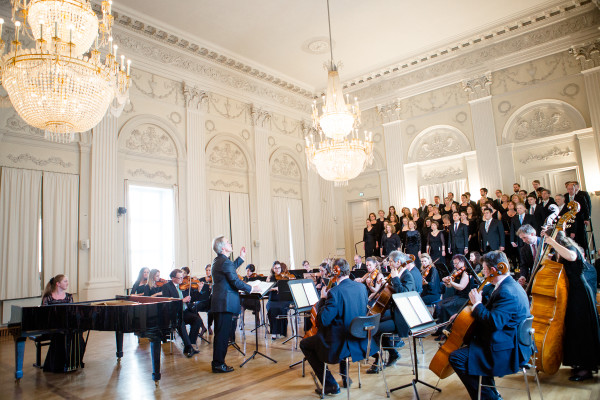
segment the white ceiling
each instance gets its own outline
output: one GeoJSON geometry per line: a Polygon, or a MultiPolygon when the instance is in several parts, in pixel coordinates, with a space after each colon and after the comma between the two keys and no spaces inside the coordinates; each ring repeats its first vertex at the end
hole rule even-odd
{"type": "MultiPolygon", "coordinates": [[[[329,58],[329,53],[314,54],[305,49],[306,45],[315,38],[328,38],[326,0],[114,0],[114,8],[164,30],[281,77],[300,86],[313,91],[326,85],[326,75],[322,66],[329,58]]],[[[555,0],[357,0],[330,0],[332,32],[334,43],[334,60],[342,62],[341,79],[345,81],[427,51],[439,50],[459,41],[519,19],[537,10],[546,9],[561,1],[555,0]]]]}

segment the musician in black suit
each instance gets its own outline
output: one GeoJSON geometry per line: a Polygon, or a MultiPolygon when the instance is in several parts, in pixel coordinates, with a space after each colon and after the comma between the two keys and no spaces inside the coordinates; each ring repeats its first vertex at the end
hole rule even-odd
{"type": "MultiPolygon", "coordinates": [[[[480,188],[480,191],[481,199],[486,199],[486,203],[493,204],[494,202],[494,200],[492,198],[488,197],[488,189],[486,188],[480,188]]],[[[478,200],[477,203],[478,207],[483,207],[481,200],[478,200]]]]}
{"type": "MultiPolygon", "coordinates": [[[[358,316],[365,316],[367,312],[367,291],[364,285],[348,279],[350,272],[349,265],[345,259],[335,259],[333,268],[338,267],[340,271],[337,285],[328,291],[326,287],[321,289],[321,298],[318,304],[318,310],[317,319],[320,325],[316,335],[303,339],[300,343],[300,348],[319,380],[324,386],[326,394],[336,394],[340,392],[339,386],[328,368],[325,382],[322,382],[323,376],[324,363],[339,363],[344,385],[348,384],[346,377],[346,363],[341,361],[351,356],[353,360],[363,359],[367,348],[368,338],[360,339],[352,337],[349,333],[349,328],[353,319],[358,316]]],[[[378,348],[376,343],[371,343],[371,354],[377,352],[378,348]]]]}
{"type": "Polygon", "coordinates": [[[538,235],[540,234],[542,225],[544,224],[544,220],[545,214],[544,208],[537,203],[537,196],[530,194],[527,197],[527,202],[529,206],[528,209],[528,213],[534,217],[534,223],[531,225],[535,228],[538,235]]]}
{"type": "Polygon", "coordinates": [[[473,327],[474,334],[469,346],[456,350],[450,355],[449,362],[463,383],[472,399],[478,399],[478,384],[481,375],[483,384],[491,387],[481,387],[481,399],[501,399],[500,395],[495,388],[494,376],[502,376],[515,373],[520,370],[520,365],[531,357],[531,348],[520,344],[517,335],[518,326],[529,316],[529,302],[526,294],[522,287],[511,278],[506,255],[498,250],[483,255],[483,271],[486,278],[492,276],[491,283],[495,286],[494,290],[486,304],[482,305],[482,294],[475,289],[471,290],[469,297],[472,304],[472,314],[475,320],[473,327]],[[504,275],[500,271],[502,267],[506,268],[504,275]]]}
{"type": "Polygon", "coordinates": [[[549,211],[549,206],[553,204],[556,204],[555,200],[550,196],[552,192],[548,189],[544,188],[542,188],[541,192],[542,194],[540,204],[543,208],[545,213],[545,217],[549,216],[551,213],[551,211],[549,211]]]}
{"type": "Polygon", "coordinates": [[[358,254],[354,256],[354,260],[355,264],[352,268],[352,271],[363,269],[361,270],[367,270],[367,265],[362,263],[362,257],[358,254]]]}
{"type": "MultiPolygon", "coordinates": [[[[558,216],[561,217],[570,210],[565,202],[565,197],[561,194],[557,194],[555,197],[556,204],[558,208],[558,216]]],[[[575,235],[577,228],[577,222],[575,218],[574,220],[570,222],[565,230],[565,232],[570,238],[575,239],[575,235]]]]}
{"type": "Polygon", "coordinates": [[[510,245],[514,248],[516,248],[519,253],[519,264],[522,264],[521,253],[520,251],[523,246],[523,241],[519,237],[517,233],[520,227],[526,224],[532,226],[536,223],[533,215],[528,214],[525,205],[522,203],[518,203],[516,208],[517,214],[512,217],[510,225],[510,245]]]}
{"type": "Polygon", "coordinates": [[[420,199],[420,205],[419,210],[418,208],[420,219],[421,217],[424,221],[427,218],[428,214],[428,207],[427,202],[425,198],[421,198],[423,199],[420,199]]]}
{"type": "Polygon", "coordinates": [[[461,254],[468,254],[469,234],[469,227],[466,225],[460,222],[460,212],[454,212],[452,216],[453,218],[453,223],[449,229],[449,239],[448,250],[449,248],[452,255],[461,254]]]}
{"type": "MultiPolygon", "coordinates": [[[[533,196],[536,200],[536,204],[539,204],[540,200],[541,202],[541,198],[538,194],[538,189],[539,189],[541,185],[539,180],[534,180],[533,182],[532,180],[533,191],[528,194],[527,196],[533,196]]],[[[530,208],[528,207],[527,207],[528,209],[530,208]]]]}
{"type": "Polygon", "coordinates": [[[564,196],[567,204],[571,201],[575,201],[579,203],[580,209],[575,218],[576,224],[575,233],[575,237],[574,239],[577,243],[584,251],[589,259],[588,242],[586,228],[590,223],[590,211],[591,203],[588,195],[579,190],[578,182],[574,181],[570,181],[567,185],[567,192],[564,196]]]}
{"type": "Polygon", "coordinates": [[[531,279],[532,268],[533,268],[541,250],[541,239],[536,236],[536,231],[531,225],[525,224],[520,227],[517,232],[520,239],[524,244],[520,249],[520,257],[521,261],[520,268],[520,276],[518,281],[523,287],[531,279]]]}
{"type": "Polygon", "coordinates": [[[165,283],[161,289],[161,297],[182,299],[184,304],[182,325],[177,330],[184,343],[183,352],[188,358],[199,352],[191,346],[196,343],[198,336],[202,336],[206,330],[202,320],[196,311],[194,312],[188,308],[191,298],[189,295],[183,297],[183,292],[179,289],[179,285],[183,282],[183,271],[179,269],[175,269],[171,271],[170,276],[171,280],[165,283]],[[186,325],[190,325],[190,330],[188,335],[186,325]],[[199,334],[200,328],[203,331],[199,334]]]}
{"type": "MultiPolygon", "coordinates": [[[[399,251],[395,251],[390,254],[388,258],[390,262],[390,284],[395,294],[412,291],[416,291],[415,280],[414,275],[410,273],[407,267],[410,264],[414,264],[410,256],[399,251]]],[[[397,333],[400,337],[404,337],[408,336],[408,325],[402,316],[395,303],[391,300],[391,309],[384,312],[380,320],[380,326],[374,337],[375,342],[379,344],[382,333],[397,333]]],[[[393,345],[389,335],[385,335],[382,340],[382,346],[388,348],[389,356],[387,361],[383,367],[393,366],[400,357],[397,348],[404,347],[404,342],[401,340],[393,345]]],[[[366,373],[373,374],[380,372],[378,354],[375,354],[373,363],[371,367],[366,373]]]]}
{"type": "Polygon", "coordinates": [[[244,261],[246,251],[244,247],[241,248],[240,255],[233,263],[228,258],[232,251],[232,246],[224,236],[218,236],[213,241],[213,249],[217,255],[212,264],[213,289],[211,303],[211,310],[214,316],[214,333],[212,371],[216,373],[233,372],[233,367],[225,365],[225,361],[232,325],[233,316],[239,314],[241,310],[239,291],[251,292],[253,288],[239,279],[236,270],[244,261]]]}
{"type": "Polygon", "coordinates": [[[502,190],[497,189],[495,192],[496,197],[497,198],[493,200],[493,205],[494,209],[498,210],[502,210],[502,194],[503,196],[502,190]]]}
{"type": "Polygon", "coordinates": [[[492,218],[492,210],[489,208],[485,208],[483,214],[483,219],[480,225],[479,230],[480,243],[482,252],[486,252],[492,250],[499,250],[503,251],[505,246],[505,236],[502,222],[497,219],[492,218]]]}

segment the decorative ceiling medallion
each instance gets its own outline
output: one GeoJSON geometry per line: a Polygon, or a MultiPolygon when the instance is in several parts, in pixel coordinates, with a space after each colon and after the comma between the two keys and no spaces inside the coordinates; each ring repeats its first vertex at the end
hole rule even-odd
{"type": "Polygon", "coordinates": [[[301,45],[302,50],[310,54],[324,54],[330,51],[329,42],[329,38],[324,36],[322,37],[317,37],[309,39],[303,43],[302,47],[301,45]]]}

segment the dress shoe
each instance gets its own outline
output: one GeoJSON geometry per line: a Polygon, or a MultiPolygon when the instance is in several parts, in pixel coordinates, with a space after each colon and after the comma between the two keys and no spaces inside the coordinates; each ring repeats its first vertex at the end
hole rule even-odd
{"type": "Polygon", "coordinates": [[[368,374],[378,374],[380,370],[379,366],[377,364],[373,364],[366,372],[368,374]]]}
{"type": "Polygon", "coordinates": [[[578,373],[574,375],[573,375],[568,379],[571,381],[575,381],[577,382],[582,381],[593,378],[593,374],[589,371],[588,371],[584,373],[578,373]]]}
{"type": "Polygon", "coordinates": [[[212,367],[212,372],[215,373],[226,373],[234,371],[234,368],[225,364],[221,364],[221,365],[212,367]]]}
{"type": "Polygon", "coordinates": [[[385,368],[390,367],[395,365],[397,361],[400,357],[400,355],[395,354],[391,353],[387,361],[384,366],[385,368]]]}
{"type": "Polygon", "coordinates": [[[351,378],[347,378],[349,383],[349,385],[347,385],[347,381],[345,377],[342,381],[342,386],[343,388],[347,388],[347,387],[352,385],[353,381],[351,378]]]}
{"type": "Polygon", "coordinates": [[[194,349],[191,347],[187,348],[184,348],[183,353],[187,358],[192,358],[195,353],[194,354],[194,349]]]}
{"type": "MultiPolygon", "coordinates": [[[[335,395],[340,393],[340,387],[338,386],[332,386],[330,387],[326,386],[325,389],[325,394],[328,395],[335,395]]],[[[316,393],[319,395],[321,395],[323,390],[315,389],[315,393],[316,393]]]]}

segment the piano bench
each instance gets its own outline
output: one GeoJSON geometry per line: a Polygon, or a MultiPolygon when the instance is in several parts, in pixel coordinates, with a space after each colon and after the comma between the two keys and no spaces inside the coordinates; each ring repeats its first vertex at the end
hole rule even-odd
{"type": "Polygon", "coordinates": [[[52,335],[48,334],[41,334],[41,335],[30,337],[30,339],[34,341],[36,348],[36,361],[33,365],[34,367],[42,369],[44,364],[41,361],[41,353],[42,347],[50,345],[51,341],[52,335]]]}

